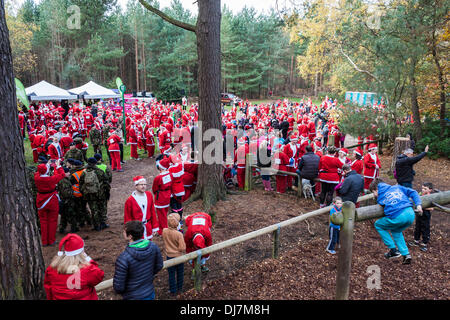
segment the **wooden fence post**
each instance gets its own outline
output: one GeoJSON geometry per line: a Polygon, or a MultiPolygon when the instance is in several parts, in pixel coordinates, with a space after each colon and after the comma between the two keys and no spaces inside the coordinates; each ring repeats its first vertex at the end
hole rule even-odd
{"type": "Polygon", "coordinates": [[[198,255],[196,259],[197,260],[195,264],[194,271],[194,286],[196,291],[200,291],[201,289],[201,258],[202,254],[200,249],[198,252],[198,255]]]}
{"type": "Polygon", "coordinates": [[[273,243],[272,258],[277,259],[279,254],[279,247],[280,243],[279,238],[281,227],[279,224],[277,230],[273,231],[273,243]]]}
{"type": "Polygon", "coordinates": [[[347,300],[349,292],[350,274],[351,269],[352,251],[353,237],[355,218],[355,204],[347,200],[343,205],[342,213],[343,215],[343,223],[340,230],[340,247],[338,255],[337,280],[336,281],[336,300],[347,300]]]}
{"type": "Polygon", "coordinates": [[[245,183],[244,190],[246,191],[250,191],[252,188],[252,175],[251,156],[253,154],[249,153],[246,155],[245,170],[245,183]]]}

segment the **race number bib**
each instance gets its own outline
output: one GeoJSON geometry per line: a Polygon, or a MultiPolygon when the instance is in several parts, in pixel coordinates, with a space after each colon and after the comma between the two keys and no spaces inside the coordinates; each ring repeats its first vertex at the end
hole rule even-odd
{"type": "Polygon", "coordinates": [[[109,140],[112,145],[114,143],[114,139],[111,139],[109,140]]]}
{"type": "Polygon", "coordinates": [[[171,182],[171,178],[170,175],[167,175],[162,178],[163,184],[167,184],[167,183],[171,182]]]}
{"type": "Polygon", "coordinates": [[[192,222],[192,225],[201,225],[205,226],[206,222],[207,221],[203,218],[194,218],[192,222]]]}

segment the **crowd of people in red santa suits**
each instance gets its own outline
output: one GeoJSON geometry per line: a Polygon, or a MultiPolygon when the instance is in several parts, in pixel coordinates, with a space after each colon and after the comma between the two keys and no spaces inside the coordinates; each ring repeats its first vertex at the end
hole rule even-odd
{"type": "MultiPolygon", "coordinates": [[[[119,108],[110,108],[115,105],[110,102],[99,102],[95,114],[89,106],[72,104],[68,110],[55,103],[32,105],[27,113],[19,112],[19,121],[23,136],[27,130],[33,153],[33,158],[36,163],[40,154],[46,154],[48,158],[55,160],[55,175],[48,177],[48,165],[39,165],[37,172],[36,186],[38,191],[37,208],[50,210],[57,199],[55,185],[65,176],[60,165],[75,137],[82,137],[76,148],[87,150],[88,146],[86,140],[95,126],[106,140],[111,157],[113,170],[120,169],[119,150],[120,137],[115,129],[125,127],[126,142],[130,147],[130,158],[139,160],[139,151],[146,153],[148,157],[156,157],[156,163],[159,173],[154,179],[150,192],[145,193],[152,201],[155,211],[149,210],[140,219],[146,223],[145,238],[150,239],[155,232],[162,234],[162,230],[167,227],[167,216],[170,210],[183,215],[183,204],[195,190],[198,173],[193,135],[198,119],[198,105],[192,105],[187,111],[179,104],[147,103],[134,103],[123,121],[123,115],[119,108]],[[155,154],[157,146],[161,154],[155,154]]],[[[380,172],[381,164],[377,154],[377,144],[370,144],[365,148],[359,147],[353,151],[353,158],[343,144],[345,135],[334,121],[326,116],[338,103],[325,99],[320,106],[314,105],[311,100],[294,103],[285,100],[270,104],[253,105],[245,101],[222,112],[223,136],[225,141],[231,137],[232,149],[225,148],[223,167],[224,179],[228,186],[244,188],[246,155],[252,154],[257,158],[261,146],[265,145],[270,151],[270,166],[276,170],[276,192],[283,193],[302,181],[282,172],[295,173],[303,156],[310,150],[320,158],[318,167],[316,193],[322,192],[321,188],[338,185],[343,179],[341,168],[345,164],[350,164],[352,169],[365,177],[365,189],[380,172]],[[335,155],[327,151],[337,149],[335,155]]],[[[54,243],[55,230],[48,230],[48,236],[42,239],[45,246],[54,243]]],[[[358,144],[375,138],[370,137],[358,137],[358,144]]],[[[42,219],[44,228],[56,224],[42,219]]],[[[252,175],[261,174],[260,170],[253,170],[252,175]]],[[[54,215],[45,215],[50,219],[56,220],[54,215]]],[[[134,210],[130,205],[130,212],[134,210]]]]}
{"type": "MultiPolygon", "coordinates": [[[[310,144],[315,154],[321,157],[322,166],[326,166],[328,161],[323,152],[329,145],[330,137],[334,135],[334,146],[340,151],[335,154],[341,163],[350,163],[353,169],[366,178],[366,190],[371,180],[378,175],[381,166],[376,152],[369,152],[366,145],[366,155],[361,147],[354,150],[355,157],[349,158],[350,154],[343,146],[345,134],[340,131],[338,125],[330,117],[322,116],[338,106],[336,101],[325,99],[319,107],[310,100],[292,103],[286,100],[270,104],[253,105],[246,100],[222,112],[223,134],[225,138],[231,136],[234,142],[232,150],[227,149],[224,158],[224,176],[227,181],[235,179],[239,188],[244,188],[245,166],[245,156],[249,153],[256,155],[262,142],[267,143],[272,152],[272,167],[281,171],[295,172],[302,157],[306,152],[305,147],[310,144]],[[346,156],[338,158],[339,154],[346,156]]],[[[38,156],[43,153],[53,160],[62,159],[76,136],[81,137],[83,142],[78,144],[77,148],[87,150],[88,146],[86,139],[94,126],[101,131],[102,136],[107,138],[113,169],[121,169],[119,158],[119,144],[121,137],[117,137],[114,128],[120,127],[123,121],[123,115],[120,108],[110,108],[115,105],[110,101],[98,103],[95,116],[90,107],[74,103],[67,111],[60,104],[42,103],[31,106],[26,116],[23,112],[19,113],[20,123],[23,133],[28,130],[34,161],[38,163],[38,156]],[[113,126],[104,131],[106,123],[113,126]]],[[[130,158],[139,159],[138,150],[144,151],[148,157],[154,157],[157,144],[161,154],[172,155],[172,167],[182,163],[182,167],[192,162],[192,131],[198,120],[198,106],[194,104],[186,110],[179,104],[163,104],[162,102],[140,103],[135,102],[127,113],[125,119],[125,130],[126,142],[130,147],[130,158]]],[[[186,191],[182,198],[187,198],[195,188],[196,169],[191,169],[192,173],[184,170],[187,176],[182,178],[186,191]]],[[[277,178],[277,191],[282,193],[293,186],[293,177],[280,174],[277,178]]],[[[358,143],[374,140],[373,136],[358,137],[358,143]]],[[[338,171],[338,175],[333,177],[333,181],[338,183],[342,177],[338,171]]]]}

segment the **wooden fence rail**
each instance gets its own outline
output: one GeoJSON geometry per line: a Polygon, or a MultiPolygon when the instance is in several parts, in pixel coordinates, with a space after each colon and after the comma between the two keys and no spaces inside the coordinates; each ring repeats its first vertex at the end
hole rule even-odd
{"type": "MultiPolygon", "coordinates": [[[[354,223],[371,219],[381,218],[383,215],[383,208],[379,205],[368,206],[355,209],[354,204],[347,202],[344,205],[345,212],[341,216],[336,218],[334,222],[342,225],[341,231],[343,236],[341,248],[338,257],[338,266],[336,286],[336,299],[348,299],[349,285],[349,279],[352,253],[353,231],[354,223]]],[[[274,234],[273,255],[276,259],[278,255],[280,229],[287,226],[295,224],[312,217],[320,215],[325,213],[329,213],[331,206],[310,212],[252,232],[230,239],[208,247],[164,262],[163,269],[198,258],[205,254],[212,253],[241,243],[262,235],[270,233],[274,234]]],[[[426,208],[438,205],[442,206],[450,203],[450,191],[445,191],[421,197],[422,207],[426,208]]],[[[108,289],[113,286],[113,278],[102,282],[95,287],[97,291],[108,289]]],[[[195,286],[197,290],[200,289],[201,273],[198,269],[196,276],[195,286]]],[[[358,198],[359,202],[365,201],[373,199],[373,194],[369,194],[358,198]]]]}

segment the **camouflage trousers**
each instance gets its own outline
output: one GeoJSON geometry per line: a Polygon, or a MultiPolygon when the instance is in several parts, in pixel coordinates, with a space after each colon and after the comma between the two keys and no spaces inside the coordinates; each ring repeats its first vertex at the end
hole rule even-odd
{"type": "Polygon", "coordinates": [[[61,216],[59,229],[62,231],[66,229],[66,228],[69,223],[72,229],[77,229],[82,220],[85,222],[82,218],[82,202],[73,199],[60,200],[60,214],[61,216]]]}
{"type": "Polygon", "coordinates": [[[106,223],[107,217],[107,204],[106,206],[107,200],[102,200],[97,199],[93,200],[87,200],[87,203],[89,207],[91,214],[93,224],[94,228],[95,226],[99,226],[103,223],[106,223]]]}
{"type": "Polygon", "coordinates": [[[91,218],[87,209],[87,201],[81,197],[77,198],[76,197],[74,201],[75,209],[75,218],[79,226],[82,227],[86,224],[90,225],[93,223],[92,222],[91,218]]]}

